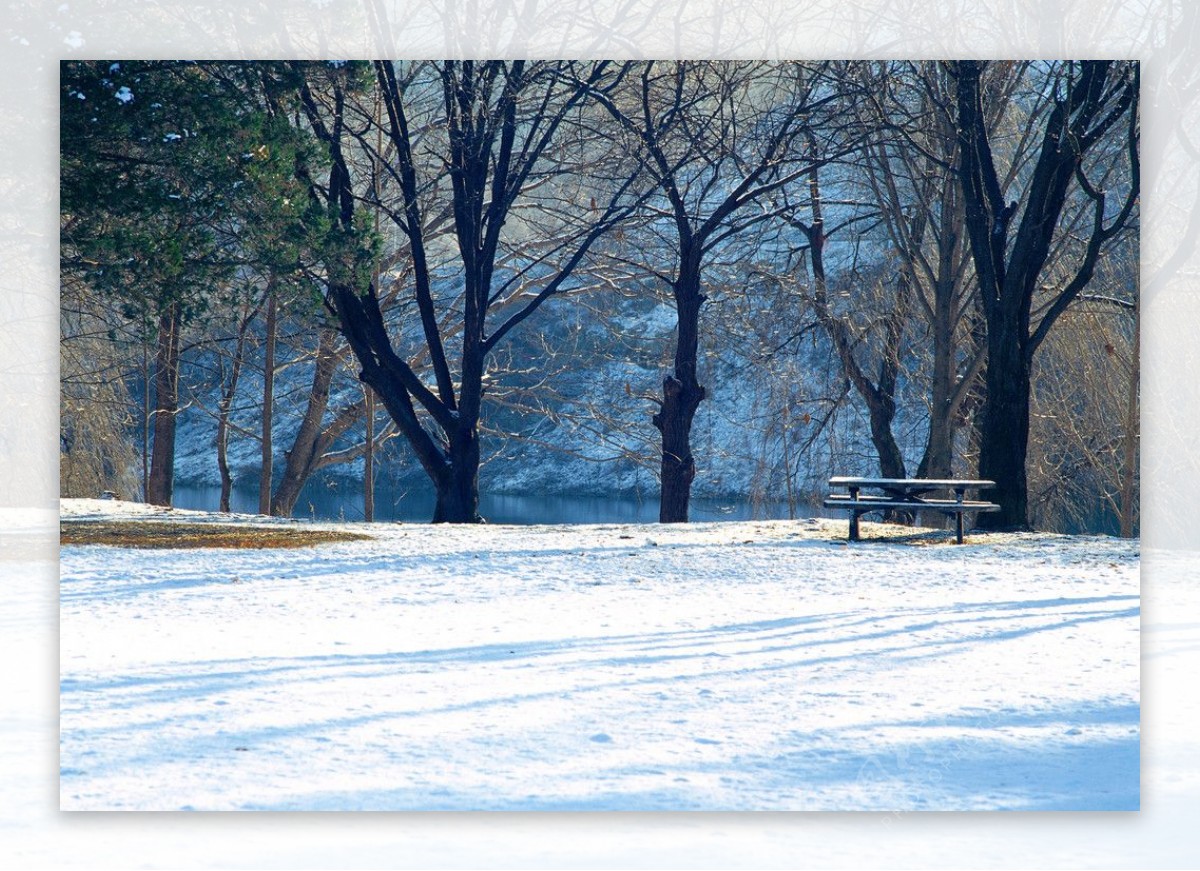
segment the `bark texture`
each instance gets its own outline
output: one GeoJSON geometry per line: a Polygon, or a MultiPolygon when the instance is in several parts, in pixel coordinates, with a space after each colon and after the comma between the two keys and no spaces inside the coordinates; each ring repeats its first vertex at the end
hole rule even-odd
{"type": "Polygon", "coordinates": [[[152,428],[153,436],[151,460],[148,478],[146,500],[150,504],[168,506],[172,505],[173,491],[177,415],[179,410],[179,376],[181,309],[179,303],[175,302],[168,305],[160,318],[154,372],[155,395],[152,428]]]}

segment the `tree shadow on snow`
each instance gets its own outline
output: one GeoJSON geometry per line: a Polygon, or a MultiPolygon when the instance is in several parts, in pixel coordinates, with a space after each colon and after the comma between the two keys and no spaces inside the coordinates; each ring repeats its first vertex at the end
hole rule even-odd
{"type": "MultiPolygon", "coordinates": [[[[179,750],[177,762],[227,747],[268,747],[283,741],[334,742],[353,754],[355,729],[385,725],[398,737],[447,715],[471,713],[477,723],[504,726],[522,706],[550,704],[584,719],[615,692],[662,699],[722,679],[756,681],[772,674],[797,676],[785,683],[802,702],[824,703],[804,677],[826,670],[903,669],[905,664],[1103,621],[1137,619],[1136,596],[1116,595],[953,604],[938,608],[865,609],[636,634],[546,639],[413,650],[163,663],[136,674],[62,678],[61,697],[64,778],[86,767],[78,761],[93,746],[111,747],[105,771],[129,771],[162,763],[165,743],[203,727],[207,737],[179,750]],[[289,697],[311,699],[311,686],[338,683],[339,694],[290,723],[262,725],[263,716],[245,719],[246,711],[289,710],[289,697]],[[475,697],[431,697],[420,692],[398,693],[397,687],[419,687],[429,678],[442,687],[462,678],[475,697]]],[[[1138,804],[1139,706],[1126,698],[962,711],[941,717],[899,717],[891,709],[859,724],[803,734],[780,721],[772,752],[747,752],[735,742],[711,749],[705,760],[655,766],[631,778],[627,754],[598,769],[612,785],[581,793],[550,781],[536,794],[507,794],[429,785],[382,790],[310,791],[299,780],[290,798],[269,803],[273,809],[434,809],[715,810],[1136,809],[1138,804]],[[689,782],[699,774],[729,782],[714,791],[697,791],[689,782]]],[[[737,730],[737,701],[712,701],[730,706],[731,729],[737,730]]],[[[606,743],[588,752],[614,753],[606,743]]]]}

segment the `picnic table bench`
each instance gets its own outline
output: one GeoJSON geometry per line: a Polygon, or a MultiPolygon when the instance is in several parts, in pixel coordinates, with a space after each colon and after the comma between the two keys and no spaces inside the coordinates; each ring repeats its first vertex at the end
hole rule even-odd
{"type": "Polygon", "coordinates": [[[832,493],[824,500],[823,507],[841,509],[850,511],[849,541],[859,541],[859,516],[870,511],[902,510],[909,511],[934,510],[956,517],[956,542],[963,543],[963,514],[968,511],[990,512],[999,510],[1000,506],[990,502],[965,499],[966,491],[994,487],[996,482],[986,480],[865,478],[860,477],[834,477],[829,480],[830,488],[845,488],[848,493],[832,493]],[[953,491],[955,498],[932,498],[928,495],[939,491],[953,491]],[[872,490],[880,492],[863,494],[861,490],[872,490]]]}

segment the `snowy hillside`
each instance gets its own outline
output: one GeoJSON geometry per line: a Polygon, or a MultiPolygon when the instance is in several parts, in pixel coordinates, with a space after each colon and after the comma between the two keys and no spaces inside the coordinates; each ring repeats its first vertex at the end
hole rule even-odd
{"type": "MultiPolygon", "coordinates": [[[[809,520],[661,526],[432,527],[424,525],[349,526],[372,540],[284,550],[139,550],[101,546],[63,546],[61,553],[61,808],[68,810],[449,810],[817,810],[1136,809],[1139,805],[1139,555],[1136,541],[1023,534],[971,536],[964,547],[948,544],[943,533],[847,546],[844,521],[809,520]]],[[[110,502],[63,500],[64,521],[141,514],[146,523],[214,517],[110,502]]],[[[906,531],[864,524],[865,535],[906,531]]]]}
{"type": "MultiPolygon", "coordinates": [[[[481,486],[491,493],[594,495],[656,493],[661,444],[651,419],[664,375],[669,372],[675,322],[674,308],[647,293],[645,298],[600,300],[610,313],[610,322],[587,310],[556,309],[531,322],[530,335],[518,333],[502,348],[516,362],[490,388],[503,399],[487,407],[481,486]],[[565,370],[559,356],[574,361],[565,370]]],[[[692,491],[698,497],[784,500],[789,466],[798,493],[815,494],[829,476],[831,445],[837,445],[837,473],[877,474],[878,466],[864,410],[854,403],[835,416],[827,434],[799,461],[799,445],[811,437],[815,423],[798,423],[805,411],[820,415],[823,404],[807,395],[828,393],[823,381],[839,377],[829,369],[828,350],[820,341],[767,367],[756,361],[754,348],[737,342],[726,348],[717,340],[729,327],[707,322],[701,374],[709,395],[697,414],[692,439],[700,469],[692,491]],[[785,429],[781,416],[780,383],[790,395],[791,425],[785,429]],[[785,436],[795,456],[787,457],[781,445],[785,436]]],[[[215,414],[220,389],[209,380],[216,364],[201,354],[183,379],[194,386],[192,397],[180,414],[175,470],[179,484],[218,486],[215,414]]],[[[261,374],[245,372],[233,416],[236,428],[228,447],[230,467],[238,481],[256,481],[261,467],[261,443],[253,437],[261,428],[261,374]]],[[[311,362],[284,367],[277,378],[273,438],[277,476],[302,414],[312,370],[311,362]]],[[[427,480],[402,438],[387,448],[379,474],[420,486],[427,480]]],[[[339,369],[325,423],[362,396],[354,365],[348,363],[339,369]]],[[[904,409],[896,433],[914,469],[922,451],[923,421],[907,422],[904,409]]],[[[361,481],[364,466],[357,460],[327,468],[328,477],[361,481]]],[[[343,448],[362,435],[357,428],[338,444],[343,448]]]]}

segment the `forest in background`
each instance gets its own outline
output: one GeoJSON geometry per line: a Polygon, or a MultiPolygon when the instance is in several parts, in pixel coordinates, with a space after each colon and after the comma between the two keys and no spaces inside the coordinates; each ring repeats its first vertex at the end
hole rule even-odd
{"type": "Polygon", "coordinates": [[[436,521],[477,520],[479,486],[540,493],[661,491],[660,520],[685,521],[693,491],[811,505],[831,474],[993,478],[1003,511],[979,519],[1006,528],[1137,530],[1138,349],[1138,67],[1126,62],[202,62],[63,62],[61,73],[62,222],[61,495],[117,494],[169,505],[177,475],[200,476],[204,458],[227,498],[238,476],[260,479],[260,511],[287,516],[314,474],[341,468],[368,481],[381,462],[433,487],[436,521]]]}

